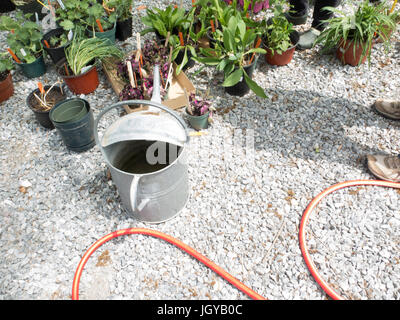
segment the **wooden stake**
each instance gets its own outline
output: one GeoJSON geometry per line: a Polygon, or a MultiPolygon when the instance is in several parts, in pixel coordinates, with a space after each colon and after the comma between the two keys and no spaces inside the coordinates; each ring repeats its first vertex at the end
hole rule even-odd
{"type": "Polygon", "coordinates": [[[67,76],[69,76],[69,73],[68,68],[65,62],[64,64],[64,68],[67,76]]]}
{"type": "Polygon", "coordinates": [[[164,46],[165,47],[167,47],[169,41],[170,35],[170,31],[168,31],[164,46]]]}
{"type": "Polygon", "coordinates": [[[136,88],[136,84],[134,80],[133,74],[132,65],[130,61],[126,61],[130,83],[133,88],[136,88]]]}
{"type": "Polygon", "coordinates": [[[160,77],[161,78],[162,86],[165,87],[165,85],[163,77],[161,70],[162,69],[159,69],[160,77]]]}

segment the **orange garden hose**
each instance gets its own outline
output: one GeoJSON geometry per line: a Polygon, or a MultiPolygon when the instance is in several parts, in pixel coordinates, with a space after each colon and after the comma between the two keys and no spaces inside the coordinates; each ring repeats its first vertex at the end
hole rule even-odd
{"type": "MultiPolygon", "coordinates": [[[[79,300],[79,283],[85,265],[92,254],[102,245],[112,239],[123,235],[138,234],[147,235],[164,240],[174,245],[194,257],[251,298],[258,300],[265,300],[265,298],[252,290],[230,274],[210,260],[189,246],[179,240],[161,232],[144,228],[129,228],[113,232],[96,241],[86,252],[82,258],[76,270],[73,281],[72,292],[72,300],[79,300]]],[[[318,272],[311,258],[306,245],[305,231],[309,217],[312,211],[325,196],[333,192],[343,188],[362,185],[381,186],[400,189],[400,183],[391,182],[379,180],[353,180],[336,184],[326,189],[311,201],[304,212],[300,225],[299,236],[300,248],[307,266],[315,280],[330,297],[336,300],[340,300],[345,299],[330,287],[328,283],[324,281],[318,272]]]]}
{"type": "Polygon", "coordinates": [[[344,300],[344,298],[332,289],[329,285],[320,275],[310,256],[309,252],[306,245],[306,233],[305,231],[309,217],[312,211],[322,199],[327,195],[333,192],[343,188],[362,185],[379,186],[389,187],[393,188],[400,189],[400,183],[397,183],[379,180],[353,180],[336,184],[326,189],[313,199],[307,207],[303,214],[303,216],[300,224],[299,237],[300,246],[304,259],[309,270],[316,281],[321,287],[332,299],[339,300],[344,300]]]}

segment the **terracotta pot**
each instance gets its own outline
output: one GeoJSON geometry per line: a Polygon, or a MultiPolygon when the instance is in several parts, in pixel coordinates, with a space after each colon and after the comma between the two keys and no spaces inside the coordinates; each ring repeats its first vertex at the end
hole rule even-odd
{"type": "Polygon", "coordinates": [[[95,91],[99,84],[99,79],[97,69],[94,63],[91,68],[83,74],[78,75],[74,75],[66,76],[64,70],[64,63],[66,63],[66,59],[61,59],[57,64],[57,70],[59,74],[63,79],[71,91],[75,94],[87,94],[91,93],[95,91]]]}
{"type": "Polygon", "coordinates": [[[0,82],[0,103],[7,100],[8,99],[13,95],[14,91],[14,86],[13,84],[11,72],[9,72],[7,78],[4,80],[0,82]]]}
{"type": "Polygon", "coordinates": [[[366,52],[363,57],[363,48],[367,44],[360,45],[362,44],[357,44],[354,53],[354,48],[355,44],[353,40],[347,39],[345,43],[342,40],[337,49],[336,54],[339,60],[344,64],[348,64],[353,66],[357,66],[363,64],[367,59],[371,51],[372,43],[369,46],[366,52]]]}
{"type": "Polygon", "coordinates": [[[290,36],[291,42],[293,45],[287,50],[281,54],[275,53],[265,45],[264,46],[267,52],[265,55],[265,59],[268,64],[273,65],[281,66],[286,65],[292,60],[297,44],[299,40],[299,35],[297,31],[293,31],[290,36]]]}

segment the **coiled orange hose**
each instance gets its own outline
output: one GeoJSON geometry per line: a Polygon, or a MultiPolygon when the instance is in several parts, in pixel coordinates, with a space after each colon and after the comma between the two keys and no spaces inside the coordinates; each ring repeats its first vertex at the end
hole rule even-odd
{"type": "Polygon", "coordinates": [[[353,180],[336,184],[328,188],[323,191],[316,197],[312,200],[305,210],[300,224],[299,235],[299,239],[301,251],[304,259],[309,270],[316,281],[321,287],[332,299],[337,300],[344,300],[344,298],[331,288],[327,282],[322,278],[312,260],[306,245],[306,228],[309,217],[312,211],[322,199],[329,194],[333,192],[343,188],[356,186],[363,185],[378,186],[389,187],[393,188],[400,189],[400,183],[397,183],[379,180],[353,180]]]}
{"type": "MultiPolygon", "coordinates": [[[[85,265],[92,254],[102,245],[112,239],[120,236],[134,234],[139,234],[151,236],[164,240],[176,246],[189,254],[204,264],[237,288],[253,299],[260,300],[265,300],[265,298],[252,290],[230,274],[210,260],[189,246],[179,240],[161,232],[149,229],[141,228],[129,228],[113,232],[96,241],[86,252],[82,258],[76,270],[73,281],[72,294],[72,300],[79,300],[79,283],[85,265]]],[[[326,189],[313,199],[304,211],[300,224],[299,237],[300,248],[304,259],[309,270],[314,278],[324,291],[332,298],[336,300],[343,300],[344,298],[334,291],[324,279],[320,275],[312,260],[306,245],[306,228],[309,217],[312,211],[325,196],[333,192],[343,188],[362,185],[381,186],[400,189],[400,183],[389,182],[380,180],[353,180],[336,184],[326,189]]]]}

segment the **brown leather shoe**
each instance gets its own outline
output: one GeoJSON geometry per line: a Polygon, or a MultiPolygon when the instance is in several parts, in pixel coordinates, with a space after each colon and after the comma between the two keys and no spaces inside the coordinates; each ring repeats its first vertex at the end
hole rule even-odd
{"type": "Polygon", "coordinates": [[[382,115],[390,119],[395,120],[400,120],[400,101],[398,100],[389,100],[377,99],[374,104],[375,110],[382,115]]]}
{"type": "Polygon", "coordinates": [[[367,162],[368,168],[374,176],[375,175],[378,179],[394,182],[400,182],[400,156],[374,155],[367,155],[367,162]]]}

